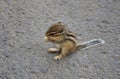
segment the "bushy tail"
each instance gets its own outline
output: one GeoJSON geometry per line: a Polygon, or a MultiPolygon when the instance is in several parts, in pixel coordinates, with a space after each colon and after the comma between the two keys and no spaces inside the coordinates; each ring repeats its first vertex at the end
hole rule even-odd
{"type": "Polygon", "coordinates": [[[96,45],[101,45],[105,43],[105,41],[101,39],[95,39],[85,42],[82,43],[77,45],[77,50],[78,50],[81,49],[79,50],[87,49],[91,47],[98,46],[96,45]]]}

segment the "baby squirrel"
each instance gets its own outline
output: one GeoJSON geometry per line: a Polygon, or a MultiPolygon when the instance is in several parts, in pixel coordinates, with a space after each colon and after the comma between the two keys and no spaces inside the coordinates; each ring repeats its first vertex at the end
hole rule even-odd
{"type": "Polygon", "coordinates": [[[75,33],[74,33],[68,29],[66,25],[61,22],[57,22],[57,23],[51,25],[50,27],[45,34],[45,36],[44,40],[50,42],[57,44],[58,44],[58,48],[50,48],[49,47],[48,52],[60,52],[60,53],[59,55],[54,57],[54,60],[60,60],[65,56],[71,53],[72,52],[73,52],[79,49],[83,49],[95,46],[99,44],[103,44],[104,42],[104,40],[98,39],[94,39],[90,41],[84,42],[80,44],[78,44],[77,38],[75,33]]]}

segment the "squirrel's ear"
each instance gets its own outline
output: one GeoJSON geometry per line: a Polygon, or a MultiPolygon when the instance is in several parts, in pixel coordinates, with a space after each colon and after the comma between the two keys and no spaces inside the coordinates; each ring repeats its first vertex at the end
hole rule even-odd
{"type": "Polygon", "coordinates": [[[58,22],[60,24],[63,22],[58,22]]]}

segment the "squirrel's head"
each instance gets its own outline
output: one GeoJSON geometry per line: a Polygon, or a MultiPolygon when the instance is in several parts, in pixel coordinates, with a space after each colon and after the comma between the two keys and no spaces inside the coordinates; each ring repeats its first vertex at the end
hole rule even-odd
{"type": "Polygon", "coordinates": [[[50,27],[45,34],[45,38],[44,39],[45,41],[54,42],[59,42],[63,40],[65,30],[66,26],[60,22],[58,22],[56,23],[51,25],[50,27]]]}

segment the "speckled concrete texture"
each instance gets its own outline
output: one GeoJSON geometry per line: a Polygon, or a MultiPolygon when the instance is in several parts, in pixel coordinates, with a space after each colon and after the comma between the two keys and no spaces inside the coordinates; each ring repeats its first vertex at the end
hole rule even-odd
{"type": "Polygon", "coordinates": [[[120,0],[0,0],[0,79],[120,79],[120,0]],[[97,46],[86,50],[80,50],[66,57],[60,61],[54,61],[53,58],[56,54],[51,54],[47,52],[47,49],[54,46],[54,44],[49,43],[45,43],[43,39],[45,33],[49,27],[52,23],[58,22],[59,21],[64,22],[68,27],[70,29],[76,33],[78,34],[78,38],[80,42],[91,40],[95,38],[100,38],[106,41],[104,45],[97,46]]]}

